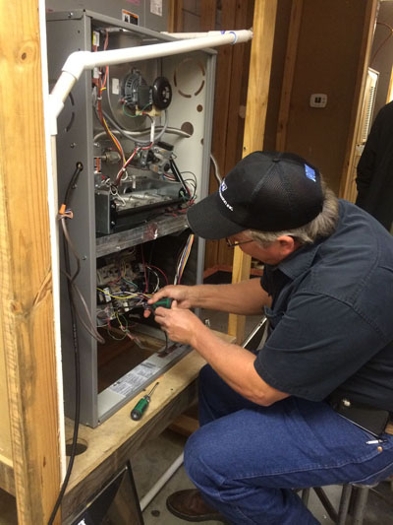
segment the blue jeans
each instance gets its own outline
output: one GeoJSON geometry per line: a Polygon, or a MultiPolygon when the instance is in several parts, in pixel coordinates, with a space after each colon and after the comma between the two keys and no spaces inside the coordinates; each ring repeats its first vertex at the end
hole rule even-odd
{"type": "Polygon", "coordinates": [[[385,434],[379,443],[375,443],[375,437],[338,415],[325,402],[313,402],[291,397],[267,407],[262,407],[248,401],[236,393],[207,365],[201,370],[199,399],[201,427],[188,440],[185,450],[185,466],[187,473],[206,501],[219,511],[234,525],[309,525],[318,523],[293,489],[353,482],[371,483],[385,479],[393,473],[393,436],[385,434]]]}

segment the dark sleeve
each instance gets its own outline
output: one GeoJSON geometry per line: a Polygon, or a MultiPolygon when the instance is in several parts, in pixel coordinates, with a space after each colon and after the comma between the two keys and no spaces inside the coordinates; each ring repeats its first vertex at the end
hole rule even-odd
{"type": "Polygon", "coordinates": [[[383,132],[386,127],[391,128],[393,115],[391,115],[393,108],[392,104],[388,104],[379,111],[375,119],[365,145],[357,166],[357,171],[356,184],[358,192],[356,203],[360,207],[365,208],[369,188],[375,174],[377,168],[378,158],[380,154],[378,151],[385,147],[382,138],[383,132]]]}
{"type": "Polygon", "coordinates": [[[356,184],[358,192],[356,204],[364,209],[368,190],[374,175],[376,168],[377,154],[380,137],[381,120],[383,115],[379,113],[372,127],[357,166],[357,171],[356,184]]]}
{"type": "Polygon", "coordinates": [[[384,346],[377,331],[365,320],[346,304],[329,296],[304,293],[293,298],[287,310],[259,353],[255,362],[255,368],[259,375],[271,386],[289,394],[315,401],[321,401],[364,365],[376,353],[384,346]]]}

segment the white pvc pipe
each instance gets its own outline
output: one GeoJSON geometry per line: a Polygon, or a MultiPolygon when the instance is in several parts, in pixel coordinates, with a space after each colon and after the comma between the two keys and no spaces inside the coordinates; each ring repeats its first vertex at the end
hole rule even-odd
{"type": "Polygon", "coordinates": [[[140,506],[142,513],[145,509],[158,493],[175,473],[179,469],[183,463],[184,459],[184,455],[182,452],[180,455],[171,465],[153,486],[140,501],[140,506]]]}
{"type": "Polygon", "coordinates": [[[135,47],[94,52],[86,51],[78,51],[70,54],[64,65],[60,76],[50,95],[50,101],[53,115],[56,119],[62,110],[66,99],[72,88],[81,75],[84,70],[99,67],[172,55],[190,51],[228,44],[234,44],[248,41],[252,39],[253,34],[251,30],[239,30],[237,31],[213,32],[214,34],[200,37],[135,47]]]}
{"type": "MultiPolygon", "coordinates": [[[[219,36],[227,32],[228,31],[220,31],[216,30],[218,31],[196,32],[176,32],[174,33],[165,31],[161,31],[160,33],[175,38],[180,39],[199,38],[203,36],[219,36]]],[[[230,31],[235,34],[236,34],[236,31],[230,31]]]]}

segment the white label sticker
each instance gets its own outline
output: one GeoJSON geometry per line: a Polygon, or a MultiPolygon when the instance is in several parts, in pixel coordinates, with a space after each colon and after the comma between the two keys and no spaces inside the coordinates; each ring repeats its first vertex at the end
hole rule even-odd
{"type": "Polygon", "coordinates": [[[117,95],[119,95],[120,91],[120,83],[118,78],[112,78],[112,94],[117,95]]]}
{"type": "Polygon", "coordinates": [[[162,0],[150,0],[150,12],[158,16],[162,16],[162,0]]]}

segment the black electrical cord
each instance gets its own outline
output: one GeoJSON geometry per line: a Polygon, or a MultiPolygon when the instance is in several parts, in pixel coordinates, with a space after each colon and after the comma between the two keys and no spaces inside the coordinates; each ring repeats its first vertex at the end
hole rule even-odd
{"type": "MultiPolygon", "coordinates": [[[[72,336],[75,365],[75,410],[73,436],[69,462],[65,476],[58,496],[47,524],[52,525],[62,501],[70,478],[76,454],[80,419],[80,401],[81,397],[80,380],[80,358],[76,310],[73,291],[73,284],[80,270],[78,261],[77,269],[71,276],[71,266],[68,242],[66,236],[63,236],[63,243],[65,266],[65,272],[67,279],[68,294],[70,302],[72,336]]],[[[77,181],[80,174],[83,169],[82,163],[77,163],[76,169],[67,188],[63,205],[65,210],[71,198],[71,191],[77,187],[77,181]]],[[[66,221],[67,217],[64,215],[60,217],[60,221],[66,221]]],[[[64,222],[63,229],[67,227],[64,222]]]]}
{"type": "Polygon", "coordinates": [[[181,185],[182,185],[184,193],[182,196],[188,200],[191,198],[191,194],[174,160],[170,159],[169,163],[170,163],[171,170],[173,174],[181,185]]]}
{"type": "MultiPolygon", "coordinates": [[[[80,358],[76,312],[73,291],[72,282],[75,278],[79,270],[71,278],[67,277],[68,294],[70,299],[71,325],[75,365],[75,406],[74,425],[72,443],[70,454],[70,458],[65,477],[57,499],[49,520],[48,525],[52,525],[63,498],[70,478],[76,454],[80,419],[80,401],[81,397],[80,390],[80,358]]],[[[70,262],[68,246],[64,243],[65,260],[66,272],[69,277],[70,262]]],[[[60,220],[64,221],[67,219],[63,218],[60,220]]]]}
{"type": "Polygon", "coordinates": [[[80,174],[83,169],[83,165],[80,161],[76,163],[76,168],[67,187],[63,203],[66,207],[70,205],[71,197],[71,191],[75,190],[77,188],[77,184],[78,180],[80,174]]]}

